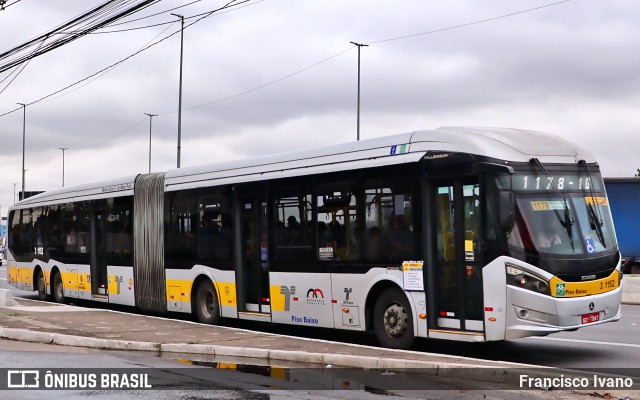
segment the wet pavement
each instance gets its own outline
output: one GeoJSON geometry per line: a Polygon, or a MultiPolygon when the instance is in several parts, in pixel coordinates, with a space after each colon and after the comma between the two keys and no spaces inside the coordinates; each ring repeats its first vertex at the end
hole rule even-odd
{"type": "MultiPolygon", "coordinates": [[[[222,326],[210,326],[187,321],[127,313],[110,310],[87,308],[22,299],[16,299],[13,305],[0,306],[0,338],[99,349],[146,351],[164,355],[171,353],[194,356],[185,358],[212,357],[227,357],[260,359],[272,362],[293,362],[321,368],[340,367],[381,371],[401,371],[434,376],[517,386],[522,375],[544,378],[559,376],[562,371],[512,363],[490,361],[422,352],[397,350],[272,334],[222,326]]],[[[639,392],[635,390],[617,391],[615,398],[640,398],[639,392]]]]}

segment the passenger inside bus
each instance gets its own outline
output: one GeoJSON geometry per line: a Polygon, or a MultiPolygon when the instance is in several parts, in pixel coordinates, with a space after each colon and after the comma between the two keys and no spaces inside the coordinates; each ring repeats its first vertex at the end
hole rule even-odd
{"type": "Polygon", "coordinates": [[[413,236],[411,231],[405,224],[404,216],[400,215],[394,215],[391,220],[391,225],[388,237],[391,247],[391,259],[394,261],[403,261],[411,259],[413,256],[413,236]]]}
{"type": "Polygon", "coordinates": [[[539,232],[536,238],[536,248],[545,248],[547,249],[557,245],[561,244],[562,240],[556,229],[560,225],[556,216],[555,213],[549,212],[540,212],[539,227],[539,232]]]}

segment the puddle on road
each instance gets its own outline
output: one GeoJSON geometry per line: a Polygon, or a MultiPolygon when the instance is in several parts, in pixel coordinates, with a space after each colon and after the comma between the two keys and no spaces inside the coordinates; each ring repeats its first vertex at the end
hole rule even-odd
{"type": "Polygon", "coordinates": [[[495,383],[462,381],[458,379],[433,376],[424,370],[390,371],[337,367],[326,365],[313,364],[234,357],[219,357],[208,355],[180,354],[163,354],[162,357],[174,360],[186,365],[204,369],[210,369],[209,374],[248,383],[272,390],[359,390],[378,395],[396,396],[398,391],[411,390],[447,390],[464,388],[469,389],[485,389],[490,385],[495,389],[495,383]]]}
{"type": "Polygon", "coordinates": [[[241,362],[228,358],[224,360],[194,360],[192,356],[188,358],[173,358],[179,362],[196,367],[204,367],[241,374],[249,378],[252,383],[270,389],[332,390],[336,389],[343,390],[355,389],[362,390],[380,395],[390,394],[381,388],[370,385],[376,382],[385,371],[363,370],[352,368],[335,368],[324,365],[313,365],[302,363],[291,363],[287,366],[271,365],[264,360],[243,358],[241,362]],[[360,379],[353,375],[360,373],[360,379]],[[373,379],[373,382],[365,382],[373,379]]]}

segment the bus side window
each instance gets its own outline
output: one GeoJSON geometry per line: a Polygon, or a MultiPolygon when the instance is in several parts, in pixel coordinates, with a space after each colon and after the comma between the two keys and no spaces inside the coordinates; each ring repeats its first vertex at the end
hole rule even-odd
{"type": "Polygon", "coordinates": [[[288,263],[309,261],[313,259],[313,238],[315,229],[313,220],[311,188],[307,185],[297,185],[293,184],[274,189],[273,208],[274,239],[273,243],[274,253],[274,261],[288,263]]]}
{"type": "Polygon", "coordinates": [[[197,211],[197,196],[195,189],[168,193],[165,198],[166,206],[169,212],[168,219],[168,226],[165,237],[165,248],[167,261],[172,262],[179,265],[190,264],[197,260],[197,252],[196,239],[197,223],[196,219],[197,211]]]}
{"type": "Polygon", "coordinates": [[[231,222],[233,219],[230,199],[231,195],[225,188],[214,188],[203,190],[197,202],[198,206],[198,210],[197,214],[199,222],[197,233],[197,249],[199,262],[212,264],[230,261],[232,254],[232,229],[231,222]]]}
{"type": "Polygon", "coordinates": [[[359,220],[359,193],[357,180],[344,180],[342,181],[331,181],[318,185],[316,217],[319,222],[323,222],[325,226],[319,225],[318,230],[323,232],[322,241],[318,241],[318,260],[323,261],[337,260],[342,261],[360,261],[361,224],[359,220]]]}
{"type": "Polygon", "coordinates": [[[119,197],[108,200],[109,210],[109,214],[107,218],[107,256],[110,262],[116,265],[127,265],[132,262],[133,250],[133,232],[132,219],[133,197],[119,197]]]}
{"type": "Polygon", "coordinates": [[[413,212],[413,204],[412,185],[410,180],[394,177],[378,177],[365,179],[365,260],[373,262],[387,263],[391,262],[395,263],[416,258],[416,230],[413,212]]]}

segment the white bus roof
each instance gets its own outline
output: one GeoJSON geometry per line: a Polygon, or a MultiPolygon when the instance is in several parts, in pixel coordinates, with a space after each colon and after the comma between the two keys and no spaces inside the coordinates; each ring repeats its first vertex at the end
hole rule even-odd
{"type": "Polygon", "coordinates": [[[514,162],[527,162],[533,157],[538,157],[542,163],[571,163],[583,159],[588,162],[595,162],[592,155],[560,137],[542,132],[502,128],[460,127],[443,127],[429,131],[418,131],[313,149],[309,149],[222,163],[169,170],[165,176],[166,190],[176,190],[192,186],[197,182],[196,186],[205,186],[213,183],[220,184],[295,176],[317,173],[326,173],[338,170],[349,170],[419,161],[428,151],[462,152],[514,162]]]}
{"type": "MultiPolygon", "coordinates": [[[[165,175],[165,184],[168,191],[190,188],[288,177],[406,163],[419,161],[428,151],[468,153],[513,162],[527,162],[534,156],[544,163],[571,163],[582,159],[588,162],[595,162],[593,156],[572,143],[558,136],[535,131],[503,128],[465,127],[442,127],[435,130],[412,132],[329,146],[206,165],[169,170],[165,175]]],[[[63,202],[81,200],[85,198],[100,198],[132,194],[135,176],[72,187],[56,189],[33,197],[16,204],[16,209],[25,206],[34,206],[44,202],[63,202]]]]}

